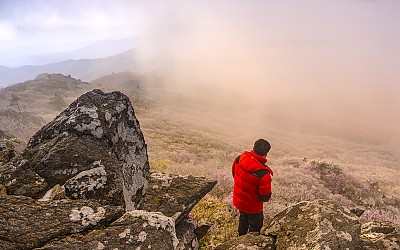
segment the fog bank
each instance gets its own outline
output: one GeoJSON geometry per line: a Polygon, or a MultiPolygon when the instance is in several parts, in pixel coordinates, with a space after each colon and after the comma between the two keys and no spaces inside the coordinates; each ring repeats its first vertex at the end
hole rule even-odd
{"type": "Polygon", "coordinates": [[[136,10],[141,13],[141,25],[137,27],[139,40],[137,50],[141,70],[157,73],[169,89],[182,93],[204,110],[224,116],[230,116],[245,121],[229,126],[240,126],[244,129],[269,128],[336,137],[363,143],[381,144],[385,143],[398,145],[400,141],[400,102],[398,96],[400,92],[400,72],[396,70],[400,62],[400,32],[392,28],[394,22],[399,19],[390,1],[275,1],[255,1],[251,4],[240,1],[167,1],[151,1],[138,5],[136,10]]]}

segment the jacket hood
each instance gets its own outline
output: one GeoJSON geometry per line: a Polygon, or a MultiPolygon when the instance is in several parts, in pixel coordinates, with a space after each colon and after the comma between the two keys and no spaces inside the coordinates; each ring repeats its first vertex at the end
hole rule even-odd
{"type": "Polygon", "coordinates": [[[241,156],[239,162],[240,166],[242,167],[244,171],[249,172],[253,172],[265,169],[270,170],[265,164],[268,160],[266,158],[257,154],[252,151],[249,152],[245,151],[241,156]]]}

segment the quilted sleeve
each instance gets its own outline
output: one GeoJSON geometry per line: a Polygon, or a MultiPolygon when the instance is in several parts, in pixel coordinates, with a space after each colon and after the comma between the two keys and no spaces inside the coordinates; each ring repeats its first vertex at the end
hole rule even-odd
{"type": "Polygon", "coordinates": [[[272,194],[271,187],[272,179],[270,174],[266,174],[260,179],[259,186],[259,199],[264,202],[266,202],[270,200],[272,194]]]}

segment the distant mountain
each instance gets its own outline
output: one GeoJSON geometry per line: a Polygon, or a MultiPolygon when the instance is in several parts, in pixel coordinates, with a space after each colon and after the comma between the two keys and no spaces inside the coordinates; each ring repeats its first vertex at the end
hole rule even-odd
{"type": "Polygon", "coordinates": [[[66,75],[70,75],[75,78],[85,81],[90,81],[97,78],[114,72],[133,71],[136,67],[134,50],[132,49],[116,55],[103,58],[92,59],[70,60],[36,66],[22,66],[17,68],[13,68],[2,66],[0,66],[0,87],[25,81],[35,78],[38,75],[42,73],[60,73],[66,75]]]}
{"type": "Polygon", "coordinates": [[[58,44],[46,46],[44,45],[33,45],[22,47],[17,47],[4,49],[0,47],[0,65],[10,67],[18,67],[26,65],[34,66],[58,62],[72,59],[76,60],[83,59],[89,59],[102,58],[118,54],[131,49],[135,47],[135,38],[132,37],[119,40],[101,40],[85,46],[74,44],[58,44]]]}
{"type": "Polygon", "coordinates": [[[134,48],[134,38],[127,38],[120,40],[102,40],[75,50],[63,52],[53,53],[46,53],[34,55],[30,55],[19,62],[19,65],[40,65],[58,62],[67,60],[72,59],[76,60],[83,59],[91,59],[107,57],[113,55],[115,55],[134,48]]]}

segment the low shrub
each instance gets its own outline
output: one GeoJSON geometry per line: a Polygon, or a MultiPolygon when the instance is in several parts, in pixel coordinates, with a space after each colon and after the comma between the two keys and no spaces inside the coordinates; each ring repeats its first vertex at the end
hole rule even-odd
{"type": "Polygon", "coordinates": [[[213,248],[229,239],[238,235],[237,231],[238,223],[238,213],[231,203],[226,200],[222,200],[210,195],[206,195],[194,208],[191,213],[194,218],[198,221],[199,225],[209,223],[212,225],[208,232],[206,236],[200,240],[200,249],[208,249],[213,248]]]}

